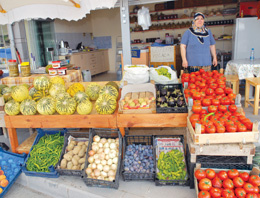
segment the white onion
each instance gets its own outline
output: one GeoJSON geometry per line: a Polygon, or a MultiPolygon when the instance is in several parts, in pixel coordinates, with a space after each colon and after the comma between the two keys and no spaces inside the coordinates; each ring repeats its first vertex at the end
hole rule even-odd
{"type": "Polygon", "coordinates": [[[104,160],[106,156],[105,153],[100,153],[99,155],[99,159],[104,160]]]}
{"type": "Polygon", "coordinates": [[[95,145],[99,144],[96,142],[92,142],[92,146],[95,145]]]}
{"type": "Polygon", "coordinates": [[[119,143],[119,138],[116,138],[115,141],[119,143]]]}
{"type": "Polygon", "coordinates": [[[109,170],[108,175],[109,176],[115,176],[115,171],[113,170],[109,170]]]}
{"type": "Polygon", "coordinates": [[[111,152],[110,154],[109,152],[109,157],[112,159],[116,157],[116,154],[111,152]]]}
{"type": "Polygon", "coordinates": [[[106,155],[110,153],[110,149],[109,148],[105,148],[104,152],[106,155]]]}
{"type": "Polygon", "coordinates": [[[113,142],[112,141],[112,139],[110,138],[106,141],[109,143],[113,142]]]}
{"type": "Polygon", "coordinates": [[[96,154],[93,156],[95,160],[98,159],[99,159],[99,154],[96,154]]]}
{"type": "Polygon", "coordinates": [[[94,161],[93,155],[92,157],[91,155],[88,159],[89,164],[90,163],[93,163],[94,161]]]}
{"type": "Polygon", "coordinates": [[[103,148],[103,145],[100,141],[98,144],[99,148],[103,148]]]}
{"type": "Polygon", "coordinates": [[[97,152],[99,149],[98,145],[94,144],[93,146],[92,144],[92,150],[95,152],[97,152]]]}
{"type": "Polygon", "coordinates": [[[108,179],[108,181],[112,181],[115,180],[115,176],[109,176],[108,179]]]}
{"type": "Polygon", "coordinates": [[[94,173],[96,177],[100,176],[100,170],[99,169],[95,169],[94,172],[94,173]]]}
{"type": "Polygon", "coordinates": [[[96,169],[97,166],[96,163],[92,163],[92,167],[91,165],[92,170],[96,169]]]}
{"type": "Polygon", "coordinates": [[[113,140],[112,138],[111,143],[115,143],[116,142],[114,138],[113,140]]]}
{"type": "Polygon", "coordinates": [[[95,159],[95,163],[98,164],[102,163],[101,162],[101,160],[99,159],[95,159]]]}
{"type": "Polygon", "coordinates": [[[108,142],[107,142],[102,146],[105,148],[109,148],[109,146],[110,146],[108,142]]]}
{"type": "Polygon", "coordinates": [[[107,141],[107,139],[105,138],[103,138],[99,141],[103,144],[105,144],[107,141]]]}
{"type": "Polygon", "coordinates": [[[87,175],[90,175],[92,173],[92,169],[91,168],[87,168],[85,172],[86,172],[87,175]]]}
{"type": "Polygon", "coordinates": [[[99,154],[104,152],[104,149],[102,148],[98,148],[100,149],[96,152],[99,154]]]}
{"type": "Polygon", "coordinates": [[[89,163],[88,168],[91,168],[92,170],[92,164],[90,164],[89,163]]]}
{"type": "Polygon", "coordinates": [[[103,169],[103,165],[102,164],[98,164],[97,167],[98,170],[102,171],[103,169]]]}
{"type": "Polygon", "coordinates": [[[90,155],[88,156],[92,156],[96,153],[92,150],[90,150],[88,154],[90,155]]]}
{"type": "Polygon", "coordinates": [[[116,144],[115,143],[111,143],[110,146],[111,151],[112,150],[116,149],[116,144]]]}
{"type": "Polygon", "coordinates": [[[107,164],[110,165],[112,165],[113,162],[112,159],[108,159],[110,160],[107,160],[107,164]]]}
{"type": "Polygon", "coordinates": [[[97,135],[96,134],[93,138],[94,143],[95,142],[99,142],[100,141],[100,137],[97,135]]]}
{"type": "Polygon", "coordinates": [[[116,157],[114,158],[113,159],[113,163],[116,164],[118,163],[118,158],[116,157]]]}
{"type": "Polygon", "coordinates": [[[101,173],[101,177],[102,176],[105,178],[108,176],[106,172],[102,171],[101,173]]]}
{"type": "Polygon", "coordinates": [[[116,164],[112,164],[111,166],[111,170],[116,170],[117,169],[117,165],[116,164]]]}
{"type": "Polygon", "coordinates": [[[110,158],[109,155],[106,155],[105,158],[107,160],[111,159],[110,158]]]}
{"type": "Polygon", "coordinates": [[[110,169],[111,168],[107,165],[106,164],[103,168],[103,171],[107,173],[110,169]]]}
{"type": "Polygon", "coordinates": [[[106,160],[102,160],[101,163],[103,166],[107,164],[107,161],[106,160]]]}
{"type": "Polygon", "coordinates": [[[95,176],[94,172],[92,172],[91,175],[92,178],[96,177],[95,176]]]}
{"type": "Polygon", "coordinates": [[[102,180],[104,180],[104,178],[101,174],[101,176],[97,177],[97,179],[102,180]]]}

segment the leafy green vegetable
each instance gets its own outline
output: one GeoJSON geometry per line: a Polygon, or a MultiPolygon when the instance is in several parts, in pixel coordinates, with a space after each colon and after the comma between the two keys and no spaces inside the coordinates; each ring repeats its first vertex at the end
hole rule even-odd
{"type": "Polygon", "coordinates": [[[171,78],[171,73],[168,72],[168,69],[162,67],[159,69],[154,69],[157,71],[158,75],[162,75],[169,78],[170,80],[171,78]]]}

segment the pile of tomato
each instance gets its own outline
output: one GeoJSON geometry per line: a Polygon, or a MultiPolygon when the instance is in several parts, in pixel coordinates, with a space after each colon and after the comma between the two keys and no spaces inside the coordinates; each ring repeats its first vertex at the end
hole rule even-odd
{"type": "Polygon", "coordinates": [[[212,169],[205,169],[207,170],[197,169],[194,174],[198,181],[198,187],[200,191],[198,195],[198,198],[236,198],[260,198],[259,189],[260,183],[260,179],[258,175],[250,175],[246,172],[240,172],[236,169],[232,169],[227,171],[222,170],[217,173],[212,169]]]}

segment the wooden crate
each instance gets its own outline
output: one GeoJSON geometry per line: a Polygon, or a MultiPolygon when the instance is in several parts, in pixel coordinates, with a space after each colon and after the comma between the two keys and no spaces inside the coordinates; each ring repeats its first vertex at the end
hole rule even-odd
{"type": "MultiPolygon", "coordinates": [[[[200,124],[196,124],[196,126],[195,130],[194,130],[190,121],[190,116],[192,115],[192,111],[189,111],[187,119],[187,127],[190,134],[195,145],[196,144],[214,144],[233,143],[243,143],[243,144],[247,143],[258,142],[259,138],[258,123],[256,120],[253,124],[253,130],[249,132],[244,132],[224,133],[202,134],[201,133],[201,126],[200,124]]],[[[242,111],[242,108],[238,108],[238,111],[242,111]]]]}

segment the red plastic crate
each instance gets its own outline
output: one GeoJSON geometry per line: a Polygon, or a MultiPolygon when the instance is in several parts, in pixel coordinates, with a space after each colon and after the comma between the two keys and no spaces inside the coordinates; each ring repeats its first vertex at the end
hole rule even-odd
{"type": "Polygon", "coordinates": [[[243,12],[243,13],[244,18],[246,16],[256,16],[257,14],[257,6],[259,2],[260,4],[260,2],[256,1],[254,2],[240,2],[240,10],[239,14],[241,17],[241,12],[243,12]]]}

